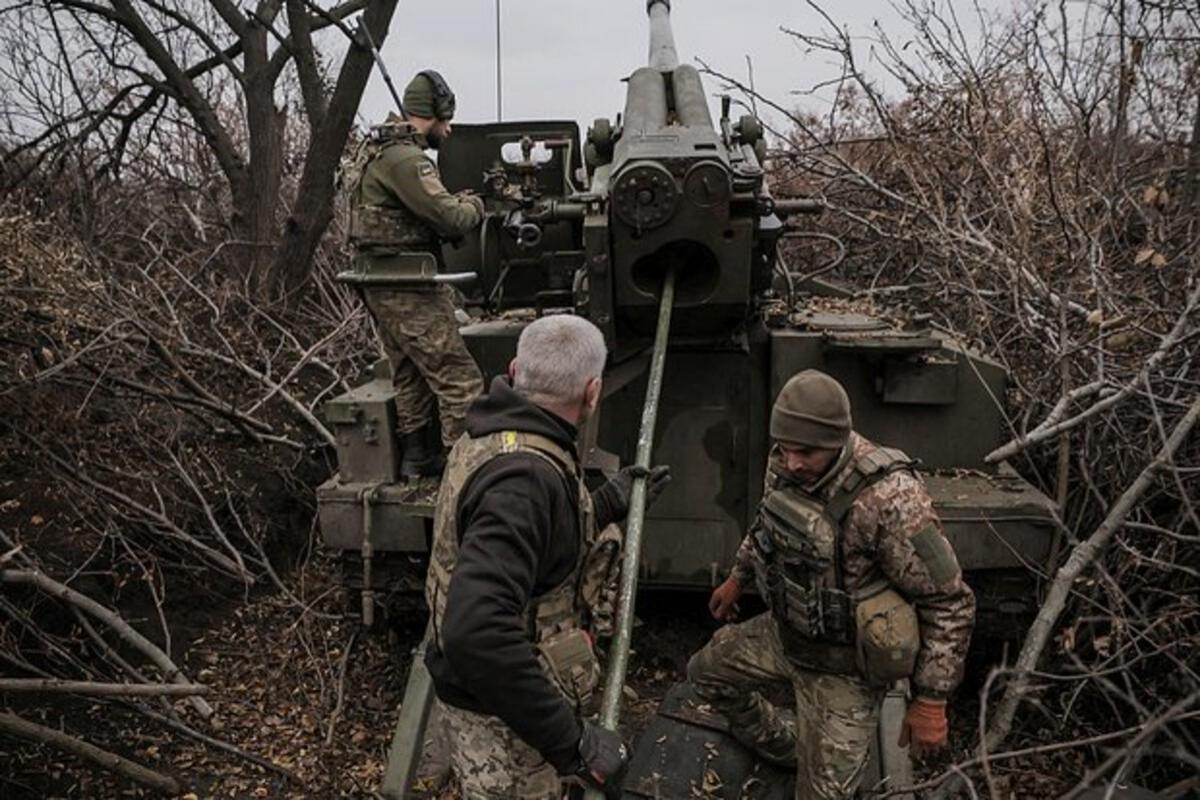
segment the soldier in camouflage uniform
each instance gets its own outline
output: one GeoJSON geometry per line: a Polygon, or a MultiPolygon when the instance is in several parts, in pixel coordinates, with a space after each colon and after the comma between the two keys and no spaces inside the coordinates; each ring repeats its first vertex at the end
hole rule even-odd
{"type": "Polygon", "coordinates": [[[757,520],[740,547],[731,576],[712,595],[709,608],[718,620],[732,621],[740,594],[754,580],[770,610],[742,623],[723,626],[688,665],[688,677],[698,695],[729,719],[732,733],[769,762],[797,769],[796,799],[844,800],[853,796],[861,779],[885,690],[894,680],[909,677],[913,694],[902,728],[901,742],[918,754],[947,744],[946,699],[959,682],[974,621],[974,600],[913,463],[901,452],[880,446],[851,431],[849,398],[834,378],[808,369],[789,380],[774,405],[770,423],[773,446],[757,520]],[[798,713],[794,727],[760,692],[761,687],[792,684],[798,713]]]}
{"type": "Polygon", "coordinates": [[[562,777],[573,777],[618,798],[628,753],[619,736],[594,724],[582,716],[600,675],[593,649],[595,613],[618,557],[616,525],[627,513],[634,477],[646,475],[648,500],[657,495],[669,478],[666,468],[627,467],[592,493],[585,487],[575,445],[579,425],[592,414],[599,400],[606,349],[601,331],[583,318],[564,314],[540,318],[523,329],[508,376],[496,378],[487,393],[471,404],[466,417],[467,434],[453,446],[439,492],[426,591],[433,632],[425,655],[448,735],[452,774],[466,800],[560,800],[562,777]]]}
{"type": "Polygon", "coordinates": [[[443,444],[447,450],[462,433],[466,406],[482,389],[482,376],[459,334],[450,287],[433,284],[431,279],[442,265],[441,241],[459,239],[480,225],[485,214],[481,198],[468,194],[451,194],[443,185],[436,165],[425,153],[426,148],[436,149],[450,133],[456,98],[438,73],[428,69],[415,76],[405,89],[403,100],[407,121],[391,114],[385,124],[374,128],[355,156],[350,194],[350,240],[355,250],[355,270],[371,279],[383,276],[396,281],[386,286],[366,284],[365,298],[393,366],[398,430],[403,450],[401,473],[407,477],[441,474],[443,444]],[[441,425],[441,443],[432,440],[435,398],[441,425]]]}

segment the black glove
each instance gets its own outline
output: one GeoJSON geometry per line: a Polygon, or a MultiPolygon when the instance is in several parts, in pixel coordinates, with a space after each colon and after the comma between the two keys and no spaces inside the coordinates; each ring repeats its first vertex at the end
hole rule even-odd
{"type": "Polygon", "coordinates": [[[574,774],[583,781],[585,785],[594,787],[602,791],[608,800],[619,800],[622,793],[621,785],[629,766],[629,752],[627,746],[618,734],[584,720],[583,730],[578,746],[579,762],[574,774]]]}
{"type": "Polygon", "coordinates": [[[671,481],[670,468],[664,465],[647,468],[635,465],[622,468],[603,488],[612,505],[613,517],[616,520],[624,519],[628,514],[635,477],[646,477],[646,505],[648,509],[671,481]]]}

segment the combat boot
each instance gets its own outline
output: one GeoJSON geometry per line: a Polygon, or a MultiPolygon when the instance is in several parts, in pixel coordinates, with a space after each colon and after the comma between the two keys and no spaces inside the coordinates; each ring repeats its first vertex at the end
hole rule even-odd
{"type": "Polygon", "coordinates": [[[429,433],[432,426],[428,425],[419,430],[404,434],[400,438],[402,453],[400,472],[402,478],[411,479],[426,477],[440,477],[445,466],[445,458],[439,438],[429,433]]]}

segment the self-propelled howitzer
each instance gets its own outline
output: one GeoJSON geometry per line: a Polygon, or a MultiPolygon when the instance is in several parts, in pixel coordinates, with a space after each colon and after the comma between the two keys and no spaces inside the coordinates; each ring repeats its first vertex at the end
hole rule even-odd
{"type": "MultiPolygon", "coordinates": [[[[762,127],[753,116],[730,119],[728,98],[723,99],[721,118],[714,124],[700,75],[693,65],[678,64],[665,0],[647,4],[651,27],[649,63],[628,75],[625,109],[615,122],[601,117],[590,127],[582,147],[586,169],[580,169],[578,133],[572,123],[516,123],[459,127],[444,148],[441,161],[448,185],[480,188],[471,178],[484,172],[494,215],[478,241],[467,242],[448,259],[458,270],[480,270],[479,298],[502,308],[566,304],[601,326],[617,360],[643,346],[654,325],[658,288],[667,269],[677,269],[678,295],[673,329],[681,336],[724,334],[752,316],[757,299],[770,288],[781,225],[764,179],[762,127]],[[537,165],[537,149],[549,160],[537,165]]],[[[818,202],[787,203],[788,210],[816,210],[818,202]]]]}
{"type": "MultiPolygon", "coordinates": [[[[449,273],[478,275],[465,297],[474,320],[461,331],[486,380],[506,370],[523,327],[538,314],[575,312],[602,329],[610,349],[601,410],[580,433],[580,451],[589,470],[597,475],[633,461],[663,277],[673,273],[675,295],[652,458],[673,467],[673,482],[646,515],[639,579],[641,587],[710,589],[726,576],[762,494],[771,402],[787,379],[802,369],[817,368],[837,378],[850,395],[856,431],[921,459],[924,479],[978,601],[977,638],[1018,633],[1037,603],[1027,565],[1045,563],[1054,535],[1052,503],[1007,468],[988,465],[983,457],[1005,439],[1007,376],[1002,366],[939,332],[878,317],[869,303],[792,272],[779,260],[779,243],[794,234],[789,215],[822,209],[815,199],[772,197],[765,170],[762,125],[753,116],[731,117],[729,98],[722,98],[714,120],[699,72],[676,57],[667,0],[648,0],[650,58],[628,75],[624,111],[614,119],[597,119],[582,138],[573,120],[456,125],[438,158],[448,188],[480,192],[489,211],[480,232],[442,253],[449,273]]],[[[347,553],[348,581],[361,588],[369,609],[390,597],[417,597],[430,538],[436,482],[400,482],[390,372],[382,362],[361,386],[325,405],[338,441],[339,474],[319,489],[321,527],[326,543],[347,553]]],[[[640,796],[688,796],[687,779],[663,774],[664,784],[640,796]]],[[[690,714],[678,698],[667,700],[669,714],[690,714]]],[[[658,772],[648,761],[642,775],[658,772]]]]}
{"type": "Polygon", "coordinates": [[[625,109],[615,142],[606,141],[604,124],[593,125],[588,142],[601,153],[611,152],[611,160],[598,164],[592,176],[593,190],[607,198],[611,252],[610,279],[590,278],[592,316],[613,313],[609,334],[618,340],[623,333],[644,333],[651,325],[664,272],[675,269],[678,285],[674,330],[681,335],[717,334],[748,319],[755,297],[770,287],[778,222],[771,217],[762,164],[761,126],[749,115],[732,124],[726,112],[715,128],[697,68],[676,62],[665,2],[650,4],[651,30],[650,63],[629,75],[625,109]]]}
{"type": "MultiPolygon", "coordinates": [[[[711,587],[726,574],[759,500],[768,450],[767,419],[771,401],[788,377],[805,368],[818,368],[838,378],[851,397],[856,431],[919,458],[949,536],[978,595],[981,629],[1007,630],[1036,604],[1023,566],[1046,558],[1054,528],[1047,499],[1010,472],[984,463],[984,456],[1005,440],[1007,375],[1000,365],[935,331],[881,319],[863,302],[829,299],[836,289],[789,274],[776,253],[780,240],[792,235],[787,214],[820,209],[820,203],[806,198],[773,199],[764,173],[762,127],[751,115],[732,120],[726,97],[713,121],[698,72],[675,57],[666,0],[649,0],[650,58],[628,76],[625,109],[615,120],[596,119],[582,139],[572,120],[457,125],[438,158],[448,188],[482,193],[489,213],[480,233],[444,250],[446,270],[479,276],[465,298],[475,320],[461,330],[486,379],[505,372],[524,324],[538,313],[583,314],[604,331],[610,350],[601,412],[581,434],[581,450],[590,468],[601,471],[632,461],[662,275],[675,269],[676,295],[654,458],[675,468],[675,479],[648,515],[642,586],[711,587]]],[[[361,582],[363,558],[372,564],[367,591],[420,586],[407,564],[427,552],[434,485],[400,482],[389,367],[382,361],[358,388],[327,403],[324,412],[338,439],[339,474],[318,490],[325,541],[349,553],[354,582],[361,582]]]]}

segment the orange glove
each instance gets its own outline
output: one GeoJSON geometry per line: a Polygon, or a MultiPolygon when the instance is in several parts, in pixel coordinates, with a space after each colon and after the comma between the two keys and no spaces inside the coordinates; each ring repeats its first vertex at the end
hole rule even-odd
{"type": "Polygon", "coordinates": [[[738,611],[737,602],[743,592],[741,584],[734,578],[730,577],[714,590],[710,598],[709,605],[710,612],[715,619],[722,622],[730,622],[736,619],[738,611]]]}
{"type": "Polygon", "coordinates": [[[903,747],[910,746],[912,756],[920,757],[948,745],[948,726],[945,701],[916,696],[908,706],[901,728],[898,746],[903,747]]]}

